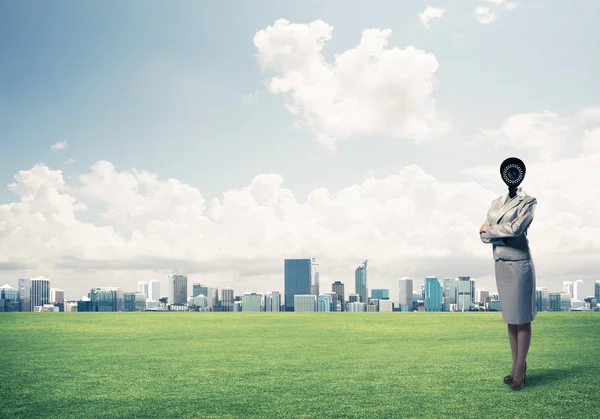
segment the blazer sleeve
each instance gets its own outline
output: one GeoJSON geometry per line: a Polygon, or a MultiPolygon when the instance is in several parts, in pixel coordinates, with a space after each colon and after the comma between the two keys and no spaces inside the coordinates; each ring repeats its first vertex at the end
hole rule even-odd
{"type": "Polygon", "coordinates": [[[533,198],[524,205],[519,211],[517,215],[518,219],[515,221],[489,226],[486,232],[487,237],[493,239],[512,238],[520,236],[527,230],[533,220],[537,203],[537,198],[533,198]]]}
{"type": "MultiPolygon", "coordinates": [[[[480,233],[480,238],[482,242],[486,244],[505,245],[505,243],[503,239],[497,238],[492,238],[488,236],[487,231],[490,231],[488,226],[488,230],[484,233],[480,233]]],[[[488,214],[488,216],[486,217],[486,221],[482,224],[488,224],[490,227],[491,221],[488,214]]]]}

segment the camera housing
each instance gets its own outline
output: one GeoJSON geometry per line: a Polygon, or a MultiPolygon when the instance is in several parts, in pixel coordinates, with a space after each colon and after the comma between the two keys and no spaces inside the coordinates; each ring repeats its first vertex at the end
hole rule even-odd
{"type": "Polygon", "coordinates": [[[505,159],[500,166],[500,173],[503,181],[509,188],[513,190],[517,189],[519,185],[523,182],[526,172],[526,167],[523,161],[515,157],[510,157],[505,159]]]}

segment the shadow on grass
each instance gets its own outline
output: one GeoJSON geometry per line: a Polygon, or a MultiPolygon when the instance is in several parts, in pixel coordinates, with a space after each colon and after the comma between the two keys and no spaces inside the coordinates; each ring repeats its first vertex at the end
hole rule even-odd
{"type": "Polygon", "coordinates": [[[535,369],[531,367],[529,363],[528,364],[527,378],[526,387],[540,387],[582,376],[588,374],[591,369],[597,368],[597,366],[587,365],[578,365],[566,368],[545,368],[535,369]]]}

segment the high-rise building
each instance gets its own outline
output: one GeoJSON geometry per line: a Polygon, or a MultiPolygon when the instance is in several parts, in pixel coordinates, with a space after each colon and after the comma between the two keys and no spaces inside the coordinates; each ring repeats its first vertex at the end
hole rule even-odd
{"type": "Polygon", "coordinates": [[[185,305],[187,302],[187,295],[188,281],[187,276],[183,275],[169,275],[168,278],[169,287],[169,291],[168,302],[173,305],[185,305]]]}
{"type": "Polygon", "coordinates": [[[234,290],[230,288],[223,288],[222,291],[222,299],[223,311],[233,311],[234,299],[234,290]]]}
{"type": "Polygon", "coordinates": [[[14,312],[19,311],[20,302],[19,299],[19,291],[11,286],[6,284],[0,288],[0,311],[5,312],[14,312]]]}
{"type": "Polygon", "coordinates": [[[387,289],[372,289],[371,292],[371,297],[372,299],[383,300],[389,300],[389,290],[387,289]]]}
{"type": "Polygon", "coordinates": [[[21,306],[21,311],[29,312],[33,311],[33,307],[31,303],[31,279],[25,278],[18,278],[18,284],[19,298],[21,306]]]}
{"type": "Polygon", "coordinates": [[[600,303],[600,281],[596,281],[595,283],[594,294],[595,299],[600,303]]]}
{"type": "Polygon", "coordinates": [[[477,303],[486,303],[486,301],[489,297],[490,294],[488,290],[484,289],[481,289],[477,288],[475,294],[475,298],[474,302],[477,303]]]}
{"type": "Polygon", "coordinates": [[[57,288],[51,288],[50,291],[50,303],[64,303],[64,290],[57,288]]]}
{"type": "Polygon", "coordinates": [[[280,312],[281,304],[281,294],[277,291],[272,291],[274,292],[267,293],[264,298],[264,312],[280,312]]]}
{"type": "Polygon", "coordinates": [[[457,288],[457,282],[456,278],[444,278],[443,283],[444,290],[443,291],[443,311],[447,312],[451,311],[451,306],[456,304],[457,288]]]}
{"type": "Polygon", "coordinates": [[[311,258],[311,294],[318,296],[320,291],[319,272],[319,265],[316,261],[315,258],[311,258]]]}
{"type": "Polygon", "coordinates": [[[425,311],[437,312],[442,311],[442,288],[437,278],[433,276],[429,276],[425,278],[425,297],[424,301],[425,307],[425,311]]]}
{"type": "Polygon", "coordinates": [[[332,296],[329,294],[322,294],[318,296],[317,306],[317,311],[320,312],[330,312],[332,307],[332,296]]]}
{"type": "Polygon", "coordinates": [[[458,299],[457,303],[458,307],[457,307],[459,311],[465,311],[469,310],[472,302],[471,295],[471,281],[469,276],[458,276],[458,299]]]}
{"type": "Polygon", "coordinates": [[[210,287],[208,287],[207,292],[208,301],[211,307],[213,307],[217,306],[218,300],[218,288],[210,287]]]}
{"type": "Polygon", "coordinates": [[[340,302],[342,312],[344,310],[345,296],[344,284],[339,281],[337,281],[332,284],[332,290],[336,295],[336,300],[340,302]]]}
{"type": "Polygon", "coordinates": [[[311,259],[284,259],[284,299],[285,311],[294,311],[295,295],[311,295],[312,275],[312,263],[311,259]]]}
{"type": "Polygon", "coordinates": [[[580,279],[574,281],[573,286],[573,300],[579,302],[583,301],[585,297],[584,292],[584,281],[580,279]]]}
{"type": "Polygon", "coordinates": [[[139,281],[138,284],[138,291],[136,292],[144,294],[148,297],[149,291],[148,283],[144,281],[139,281]]]}
{"type": "Polygon", "coordinates": [[[418,301],[420,298],[420,300],[425,301],[425,284],[424,284],[422,285],[421,286],[421,291],[418,297],[418,301]]]}
{"type": "Polygon", "coordinates": [[[561,311],[561,293],[557,292],[550,292],[549,295],[549,311],[561,311]]]}
{"type": "Polygon", "coordinates": [[[540,287],[536,289],[536,312],[549,311],[550,309],[550,293],[547,287],[540,287]]]}
{"type": "Polygon", "coordinates": [[[261,312],[263,309],[263,293],[245,293],[242,299],[242,312],[261,312]]]}
{"type": "Polygon", "coordinates": [[[355,293],[359,295],[360,302],[366,303],[368,302],[367,285],[367,265],[368,261],[366,259],[362,264],[357,267],[355,271],[355,293]]]}
{"type": "Polygon", "coordinates": [[[573,282],[569,281],[563,281],[563,293],[573,296],[573,282]]]}
{"type": "Polygon", "coordinates": [[[471,298],[471,302],[475,302],[476,300],[476,290],[475,279],[470,279],[470,284],[471,288],[470,290],[471,298]]]}
{"type": "Polygon", "coordinates": [[[196,282],[192,284],[192,297],[195,297],[201,294],[205,296],[207,296],[208,292],[208,286],[205,286],[200,283],[196,282]]]}
{"type": "Polygon", "coordinates": [[[294,297],[294,312],[315,312],[317,307],[317,296],[310,294],[300,295],[302,294],[295,294],[294,297]]]}
{"type": "Polygon", "coordinates": [[[400,305],[402,311],[413,311],[413,280],[408,277],[404,277],[398,280],[398,301],[400,305]]]}
{"type": "Polygon", "coordinates": [[[43,277],[31,278],[31,303],[32,307],[40,306],[40,307],[46,304],[49,304],[50,296],[50,280],[43,277]]]}
{"type": "Polygon", "coordinates": [[[160,297],[160,281],[156,280],[150,280],[148,284],[148,288],[147,299],[151,301],[159,301],[160,297]]]}

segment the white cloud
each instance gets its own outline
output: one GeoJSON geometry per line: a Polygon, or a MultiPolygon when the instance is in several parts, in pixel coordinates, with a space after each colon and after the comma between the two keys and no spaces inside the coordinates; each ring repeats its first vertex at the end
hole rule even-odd
{"type": "Polygon", "coordinates": [[[429,21],[436,19],[441,19],[444,15],[445,11],[443,8],[427,6],[425,10],[418,15],[419,19],[421,23],[425,28],[429,28],[429,21]]]}
{"type": "Polygon", "coordinates": [[[76,161],[73,159],[71,158],[65,161],[65,163],[69,165],[71,165],[75,163],[76,161]]]}
{"type": "Polygon", "coordinates": [[[52,145],[51,148],[52,151],[64,150],[64,149],[68,148],[68,142],[66,141],[61,141],[52,145]]]}
{"type": "Polygon", "coordinates": [[[494,6],[488,6],[480,5],[475,8],[474,13],[477,21],[482,24],[489,24],[493,22],[497,19],[499,10],[504,9],[511,10],[516,8],[520,5],[518,3],[512,2],[505,0],[486,0],[494,6]]]}
{"type": "Polygon", "coordinates": [[[271,26],[256,33],[254,40],[262,70],[275,72],[268,85],[270,93],[285,95],[287,109],[299,122],[313,133],[318,141],[333,150],[337,142],[354,137],[373,135],[382,135],[411,140],[416,142],[430,140],[446,133],[451,128],[449,123],[437,118],[433,94],[438,63],[434,55],[410,46],[404,49],[386,47],[392,30],[364,29],[359,45],[335,56],[332,63],[327,62],[322,53],[325,42],[331,39],[333,27],[320,20],[307,24],[295,24],[281,18],[271,26]]]}
{"type": "Polygon", "coordinates": [[[515,150],[530,150],[535,152],[543,162],[552,162],[560,156],[583,152],[588,153],[597,150],[600,121],[600,108],[589,108],[578,112],[571,116],[563,117],[547,110],[541,112],[525,113],[513,115],[507,118],[498,129],[482,129],[469,144],[491,146],[496,148],[501,147],[511,148],[515,150]]]}
{"type": "MultiPolygon", "coordinates": [[[[405,275],[425,275],[454,276],[465,273],[476,277],[489,275],[491,257],[490,248],[480,243],[477,233],[492,199],[504,192],[497,165],[463,170],[468,182],[451,182],[434,178],[414,164],[384,178],[369,177],[362,182],[336,191],[315,188],[303,203],[284,184],[283,178],[276,173],[259,174],[245,187],[225,191],[220,198],[206,202],[199,190],[174,179],[163,180],[144,170],[118,171],[110,162],[98,161],[75,183],[67,184],[61,171],[41,165],[19,172],[10,187],[17,197],[14,202],[0,206],[0,270],[22,271],[28,267],[51,278],[54,273],[81,270],[98,273],[96,278],[105,278],[107,272],[138,271],[200,273],[220,284],[233,284],[237,291],[282,289],[281,260],[286,257],[319,257],[324,278],[343,280],[357,262],[368,256],[379,284],[395,288],[395,279],[405,275]],[[493,184],[493,192],[484,188],[482,184],[493,184]]],[[[600,155],[597,149],[597,112],[589,108],[563,121],[550,112],[541,112],[543,124],[564,127],[571,121],[569,138],[589,145],[580,157],[561,158],[551,163],[526,161],[528,170],[523,188],[538,199],[536,218],[530,229],[530,239],[540,280],[553,276],[590,274],[600,268],[600,191],[596,186],[600,155]]],[[[484,285],[495,289],[493,282],[484,285]]]]}
{"type": "Polygon", "coordinates": [[[474,11],[477,21],[482,24],[489,24],[497,19],[497,14],[492,8],[484,6],[477,6],[474,11]]]}

